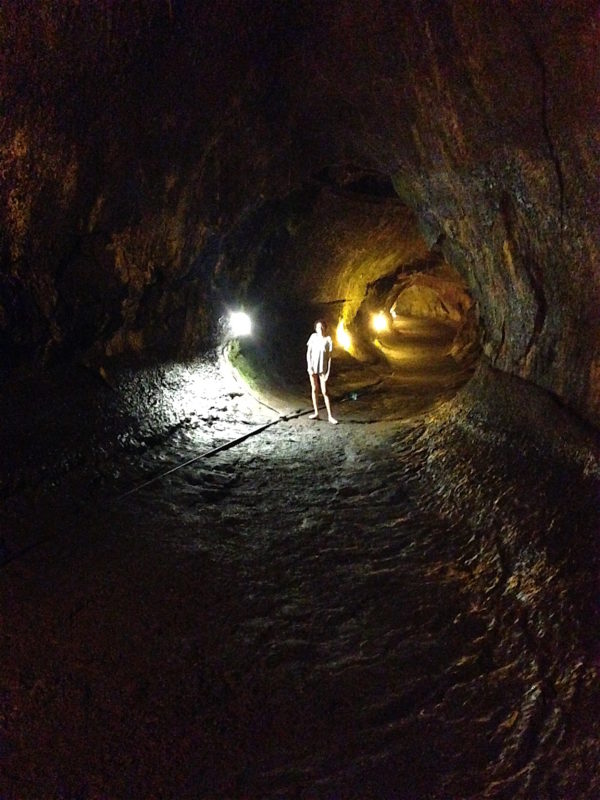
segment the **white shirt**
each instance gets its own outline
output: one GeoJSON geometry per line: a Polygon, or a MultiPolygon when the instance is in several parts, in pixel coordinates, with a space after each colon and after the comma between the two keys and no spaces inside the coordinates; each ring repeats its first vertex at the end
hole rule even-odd
{"type": "Polygon", "coordinates": [[[332,349],[332,340],[330,336],[323,336],[315,331],[310,337],[307,343],[307,369],[310,374],[323,374],[327,375],[329,371],[332,349]]]}

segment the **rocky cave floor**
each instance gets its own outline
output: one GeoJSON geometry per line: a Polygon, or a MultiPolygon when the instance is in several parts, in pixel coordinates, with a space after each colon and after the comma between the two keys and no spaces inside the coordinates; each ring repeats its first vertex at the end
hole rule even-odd
{"type": "MultiPolygon", "coordinates": [[[[592,436],[540,393],[482,367],[455,398],[424,380],[390,388],[385,382],[335,405],[338,427],[302,415],[278,422],[255,436],[122,497],[141,482],[278,417],[250,396],[213,357],[195,363],[100,376],[86,369],[49,372],[43,380],[14,382],[1,396],[3,469],[1,527],[0,798],[101,800],[128,798],[591,798],[600,797],[598,649],[598,447],[592,436]]],[[[342,364],[330,382],[333,395],[344,390],[342,364]]],[[[307,397],[289,396],[289,409],[307,408],[307,397]]]]}

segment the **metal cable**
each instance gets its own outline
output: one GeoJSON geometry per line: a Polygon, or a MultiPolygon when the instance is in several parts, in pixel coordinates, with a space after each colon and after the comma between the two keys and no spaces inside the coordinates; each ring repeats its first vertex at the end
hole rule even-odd
{"type": "Polygon", "coordinates": [[[220,452],[231,448],[241,443],[250,437],[258,434],[282,421],[286,421],[297,418],[308,413],[311,409],[306,410],[299,410],[286,415],[283,415],[274,420],[269,421],[238,437],[200,454],[147,480],[141,484],[123,493],[115,498],[118,501],[139,491],[149,485],[203,458],[207,458],[220,452]]]}
{"type": "MultiPolygon", "coordinates": [[[[314,409],[308,408],[295,411],[282,415],[275,419],[263,424],[240,436],[202,453],[151,478],[119,495],[115,498],[117,502],[164,478],[193,463],[231,448],[281,422],[288,421],[308,414],[314,409]]],[[[21,558],[34,549],[56,538],[55,536],[48,536],[35,541],[18,551],[5,557],[0,562],[0,569],[21,558]]],[[[380,384],[383,379],[373,382],[357,391],[348,392],[340,398],[332,398],[337,403],[342,403],[350,399],[355,399],[360,395],[380,384]]]]}

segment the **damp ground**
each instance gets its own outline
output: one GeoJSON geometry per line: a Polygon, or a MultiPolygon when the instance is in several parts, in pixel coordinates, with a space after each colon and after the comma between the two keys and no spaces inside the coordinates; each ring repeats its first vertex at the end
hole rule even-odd
{"type": "Polygon", "coordinates": [[[43,383],[23,381],[2,396],[3,502],[1,529],[0,797],[4,798],[103,798],[507,798],[595,798],[599,796],[600,691],[598,687],[598,450],[596,437],[543,395],[482,365],[457,395],[458,374],[438,380],[450,362],[431,354],[431,377],[363,369],[341,358],[330,382],[339,426],[308,419],[301,387],[268,393],[268,408],[253,398],[217,357],[140,372],[48,374],[43,383]],[[143,483],[187,461],[192,462],[161,479],[143,483]],[[211,452],[238,437],[239,446],[211,452]]]}

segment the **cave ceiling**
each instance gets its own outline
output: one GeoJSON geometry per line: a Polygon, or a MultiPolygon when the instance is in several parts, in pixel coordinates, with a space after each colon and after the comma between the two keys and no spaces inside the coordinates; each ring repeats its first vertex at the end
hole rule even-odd
{"type": "Polygon", "coordinates": [[[123,352],[192,352],[209,343],[224,286],[240,300],[269,280],[271,267],[288,296],[332,300],[355,291],[434,251],[460,273],[477,305],[485,355],[495,367],[541,385],[589,421],[600,423],[600,289],[598,209],[598,64],[599,18],[595,2],[406,2],[196,2],[39,0],[34,7],[8,0],[0,8],[2,115],[0,140],[0,350],[5,366],[50,362],[55,358],[110,357],[123,352]],[[276,242],[277,260],[263,257],[276,242]]]}

